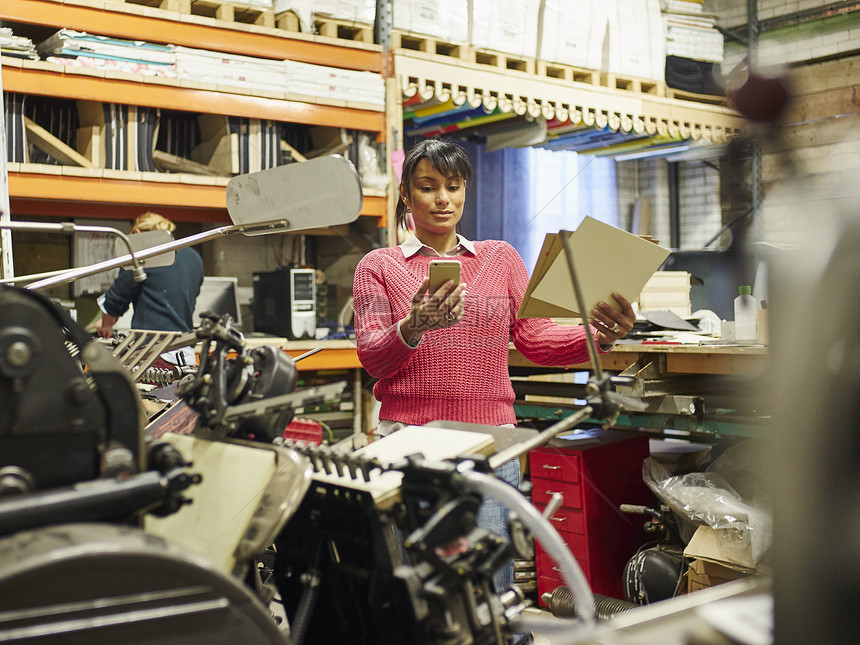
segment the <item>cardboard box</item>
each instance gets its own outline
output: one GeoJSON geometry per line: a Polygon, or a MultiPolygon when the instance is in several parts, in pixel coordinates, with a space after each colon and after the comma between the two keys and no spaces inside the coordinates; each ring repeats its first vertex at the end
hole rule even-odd
{"type": "Polygon", "coordinates": [[[753,571],[756,567],[756,562],[751,553],[749,543],[742,549],[735,549],[729,550],[725,548],[720,531],[705,525],[700,525],[688,543],[684,551],[685,557],[707,560],[748,572],[753,571]]]}
{"type": "Polygon", "coordinates": [[[686,573],[686,589],[688,593],[738,579],[750,575],[747,572],[715,562],[703,559],[694,559],[690,564],[686,573]]]}
{"type": "Polygon", "coordinates": [[[693,559],[686,573],[686,590],[690,592],[724,583],[757,573],[756,564],[749,552],[729,552],[725,550],[719,531],[708,526],[700,525],[684,550],[684,556],[693,559]]]}

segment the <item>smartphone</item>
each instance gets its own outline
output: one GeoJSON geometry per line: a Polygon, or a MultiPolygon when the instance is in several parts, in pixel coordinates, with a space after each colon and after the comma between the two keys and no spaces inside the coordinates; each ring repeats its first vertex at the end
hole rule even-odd
{"type": "Polygon", "coordinates": [[[428,293],[432,295],[448,280],[452,280],[455,286],[460,283],[461,275],[461,262],[454,260],[431,260],[429,266],[429,276],[430,280],[428,289],[428,293]]]}

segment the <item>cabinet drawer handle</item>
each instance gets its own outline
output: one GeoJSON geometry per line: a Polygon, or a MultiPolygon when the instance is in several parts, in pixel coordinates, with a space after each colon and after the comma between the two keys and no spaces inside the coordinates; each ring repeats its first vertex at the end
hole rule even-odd
{"type": "Polygon", "coordinates": [[[550,518],[552,520],[550,521],[561,522],[565,522],[567,518],[563,517],[560,517],[554,516],[550,518]]]}
{"type": "Polygon", "coordinates": [[[550,496],[558,494],[563,494],[559,491],[560,492],[550,490],[546,490],[544,493],[545,495],[550,496]]]}
{"type": "Polygon", "coordinates": [[[541,466],[543,467],[542,468],[550,470],[557,470],[562,468],[559,466],[553,466],[545,464],[541,466]]]}

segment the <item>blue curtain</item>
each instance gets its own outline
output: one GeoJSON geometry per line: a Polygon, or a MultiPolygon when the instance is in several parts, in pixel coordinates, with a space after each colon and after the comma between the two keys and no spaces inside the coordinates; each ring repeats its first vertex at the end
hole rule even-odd
{"type": "Polygon", "coordinates": [[[508,148],[487,153],[483,145],[468,142],[464,144],[472,160],[474,175],[472,184],[468,187],[466,205],[460,231],[466,238],[478,240],[497,239],[507,241],[517,249],[530,273],[546,234],[575,229],[586,215],[615,226],[619,226],[619,212],[615,178],[615,163],[610,159],[579,155],[571,151],[554,151],[537,148],[508,148]]]}

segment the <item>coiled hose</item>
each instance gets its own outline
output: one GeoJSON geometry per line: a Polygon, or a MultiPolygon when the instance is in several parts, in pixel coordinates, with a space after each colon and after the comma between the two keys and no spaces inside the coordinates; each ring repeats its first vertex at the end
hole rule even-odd
{"type": "MultiPolygon", "coordinates": [[[[542,598],[554,616],[565,618],[575,616],[575,598],[567,586],[558,586],[551,594],[544,594],[542,598]]],[[[620,613],[640,607],[635,603],[593,593],[593,599],[598,620],[606,620],[620,613]]]]}

